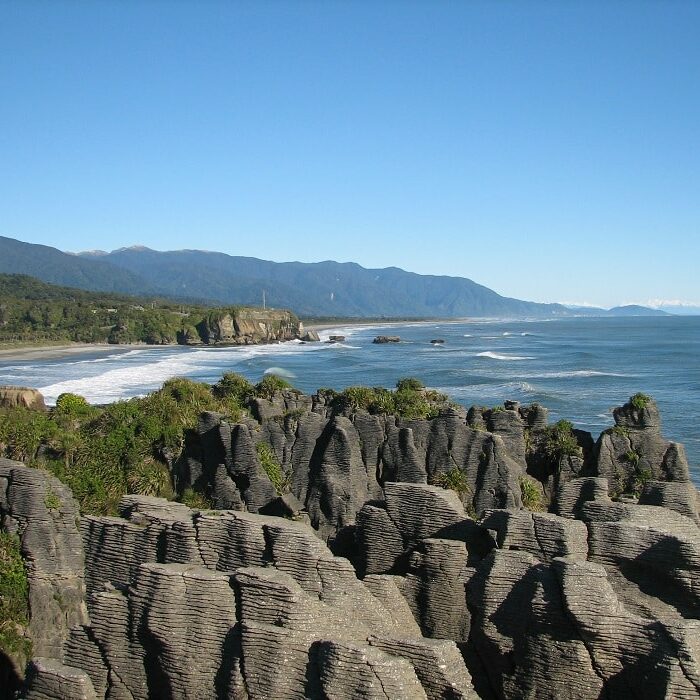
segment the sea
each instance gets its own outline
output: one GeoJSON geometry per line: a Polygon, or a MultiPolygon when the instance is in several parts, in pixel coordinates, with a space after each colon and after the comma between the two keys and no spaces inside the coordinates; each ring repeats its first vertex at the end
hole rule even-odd
{"type": "Polygon", "coordinates": [[[192,347],[122,347],[44,359],[0,361],[0,383],[37,387],[51,404],[63,392],[74,392],[97,404],[139,396],[156,389],[169,377],[182,376],[213,383],[226,371],[236,371],[255,383],[267,373],[279,374],[308,394],[323,386],[339,390],[352,385],[394,387],[399,377],[415,377],[467,407],[473,405],[494,406],[510,399],[526,404],[538,401],[549,409],[551,422],[566,417],[578,427],[596,435],[613,424],[612,409],[640,391],[653,397],[660,407],[665,437],[684,443],[694,482],[700,486],[700,317],[667,316],[618,318],[566,318],[547,320],[487,320],[356,325],[326,329],[320,333],[323,341],[336,334],[346,337],[343,342],[304,343],[297,341],[273,345],[204,348],[192,347]],[[395,344],[373,344],[377,335],[398,335],[402,342],[395,344]]]}

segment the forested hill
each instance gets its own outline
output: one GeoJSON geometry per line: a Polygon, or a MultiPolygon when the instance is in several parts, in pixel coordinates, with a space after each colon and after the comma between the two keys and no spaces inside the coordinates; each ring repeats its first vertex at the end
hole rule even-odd
{"type": "Polygon", "coordinates": [[[215,304],[259,305],[264,291],[269,306],[291,309],[299,315],[342,317],[461,317],[474,316],[547,317],[572,314],[567,308],[558,304],[540,304],[507,298],[466,278],[419,275],[396,268],[366,269],[357,264],[328,261],[316,263],[277,262],[196,250],[161,252],[141,247],[122,249],[110,253],[73,255],[49,247],[25,243],[0,236],[0,273],[24,273],[52,283],[94,290],[208,300],[215,304]]]}
{"type": "Polygon", "coordinates": [[[108,294],[52,285],[25,275],[0,274],[0,343],[85,342],[111,343],[182,344],[252,343],[291,339],[300,336],[302,328],[294,315],[284,310],[268,310],[240,307],[213,308],[202,305],[184,304],[161,298],[142,298],[116,294],[108,294]],[[266,329],[261,330],[260,321],[266,329]]]}
{"type": "Polygon", "coordinates": [[[0,273],[24,273],[51,283],[92,290],[199,300],[218,305],[260,305],[264,295],[269,306],[290,309],[301,316],[345,318],[453,318],[476,317],[545,318],[579,315],[647,315],[653,311],[639,307],[608,312],[602,309],[571,309],[559,304],[542,304],[505,297],[467,278],[416,274],[397,268],[367,269],[355,263],[321,262],[316,263],[278,262],[197,250],[157,251],[139,246],[124,248],[109,253],[98,251],[73,255],[45,246],[30,244],[0,236],[0,273]]]}

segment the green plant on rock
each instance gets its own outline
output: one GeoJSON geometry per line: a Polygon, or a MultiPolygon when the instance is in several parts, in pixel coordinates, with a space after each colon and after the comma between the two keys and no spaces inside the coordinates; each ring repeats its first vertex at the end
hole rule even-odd
{"type": "Polygon", "coordinates": [[[578,443],[575,435],[573,431],[573,424],[569,421],[565,420],[561,420],[551,426],[548,426],[545,431],[544,450],[548,458],[554,462],[559,462],[562,458],[572,456],[582,457],[582,450],[578,443]]]}
{"type": "Polygon", "coordinates": [[[186,488],[178,500],[189,507],[196,510],[208,510],[212,509],[212,503],[209,498],[200,492],[190,488],[186,488]]]}
{"type": "Polygon", "coordinates": [[[651,469],[646,468],[646,469],[637,470],[634,476],[635,492],[638,496],[641,493],[645,486],[652,478],[652,473],[651,469]]]}
{"type": "Polygon", "coordinates": [[[57,511],[61,509],[62,503],[59,496],[55,492],[51,487],[48,487],[44,497],[44,504],[47,509],[57,511]]]}
{"type": "Polygon", "coordinates": [[[543,497],[541,491],[533,480],[523,476],[521,476],[519,480],[520,484],[521,498],[523,506],[530,511],[540,511],[544,510],[543,497]]]}
{"type": "Polygon", "coordinates": [[[14,535],[0,531],[0,650],[10,657],[20,662],[21,666],[31,655],[31,640],[24,634],[29,620],[28,596],[29,587],[26,569],[21,553],[19,538],[14,535]]]}
{"type": "Polygon", "coordinates": [[[636,468],[639,463],[641,456],[636,450],[630,449],[624,455],[627,462],[631,464],[636,468]]]}
{"type": "Polygon", "coordinates": [[[398,380],[396,384],[396,388],[398,391],[407,390],[416,391],[420,391],[424,389],[424,385],[419,379],[412,377],[406,377],[398,380]]]}
{"type": "Polygon", "coordinates": [[[285,390],[293,389],[293,387],[290,383],[278,376],[273,374],[269,374],[264,376],[262,380],[254,386],[254,395],[262,399],[272,400],[278,392],[285,390]]]}
{"type": "Polygon", "coordinates": [[[630,398],[630,402],[635,409],[642,411],[648,405],[651,400],[651,397],[645,394],[638,392],[630,398]]]}
{"type": "Polygon", "coordinates": [[[474,518],[476,515],[472,501],[473,497],[473,491],[471,487],[466,473],[462,470],[455,466],[455,467],[434,476],[431,480],[433,484],[442,488],[454,491],[460,498],[465,507],[465,510],[470,517],[474,518]]]}
{"type": "Polygon", "coordinates": [[[433,480],[433,484],[442,488],[455,491],[458,495],[473,495],[473,493],[466,473],[457,467],[454,467],[449,470],[436,475],[433,480]]]}
{"type": "Polygon", "coordinates": [[[260,442],[256,444],[256,450],[260,464],[270,480],[278,494],[281,495],[288,489],[289,483],[289,478],[285,475],[273,449],[270,445],[264,442],[260,442]]]}
{"type": "Polygon", "coordinates": [[[221,378],[212,388],[212,392],[215,397],[224,399],[233,398],[242,406],[253,395],[255,388],[246,378],[241,375],[234,372],[228,372],[223,374],[221,378]]]}
{"type": "Polygon", "coordinates": [[[149,496],[167,497],[172,495],[172,489],[170,475],[166,466],[151,458],[142,460],[127,472],[127,483],[131,493],[149,496]]]}
{"type": "Polygon", "coordinates": [[[56,427],[47,413],[23,407],[15,407],[0,412],[0,453],[4,453],[8,458],[28,463],[34,460],[40,447],[51,439],[56,427]]]}

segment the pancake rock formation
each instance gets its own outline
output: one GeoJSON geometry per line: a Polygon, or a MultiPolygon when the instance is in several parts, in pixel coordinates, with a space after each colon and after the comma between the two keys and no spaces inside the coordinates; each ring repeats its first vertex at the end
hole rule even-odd
{"type": "Polygon", "coordinates": [[[46,473],[6,460],[0,462],[0,516],[3,528],[19,535],[29,577],[33,658],[28,662],[22,696],[30,699],[253,698],[502,699],[697,698],[700,693],[700,536],[698,501],[682,448],[663,439],[655,403],[630,402],[615,412],[616,425],[597,439],[560,422],[549,426],[545,408],[507,402],[502,409],[445,409],[430,419],[406,419],[335,406],[321,394],[311,397],[283,390],[270,399],[251,399],[251,417],[233,426],[212,412],[203,414],[181,458],[171,465],[176,490],[193,487],[209,495],[217,510],[199,510],[158,498],[128,494],[121,499],[119,517],[79,515],[69,490],[46,473]],[[286,478],[283,486],[272,484],[256,444],[273,451],[286,478]]]}

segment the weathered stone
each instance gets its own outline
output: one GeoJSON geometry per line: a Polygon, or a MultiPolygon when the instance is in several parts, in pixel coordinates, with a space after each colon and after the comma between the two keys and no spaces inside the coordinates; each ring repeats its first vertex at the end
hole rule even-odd
{"type": "Polygon", "coordinates": [[[23,407],[35,410],[45,411],[46,407],[43,395],[36,389],[24,387],[10,386],[0,386],[0,408],[6,408],[23,407]]]}
{"type": "Polygon", "coordinates": [[[25,560],[29,582],[30,635],[32,639],[34,653],[38,656],[59,659],[70,628],[88,622],[85,602],[84,560],[79,524],[79,508],[69,488],[46,472],[0,458],[0,523],[4,529],[18,535],[22,554],[25,560]]]}

